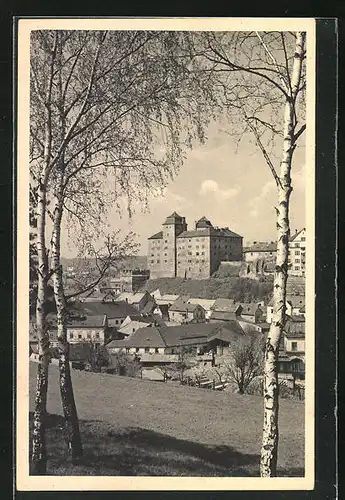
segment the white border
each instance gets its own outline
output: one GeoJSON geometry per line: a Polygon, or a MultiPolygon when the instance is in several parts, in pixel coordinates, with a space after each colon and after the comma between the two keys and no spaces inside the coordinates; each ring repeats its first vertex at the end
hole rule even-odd
{"type": "Polygon", "coordinates": [[[17,159],[18,163],[17,178],[17,210],[18,216],[17,231],[17,431],[16,452],[17,489],[25,491],[40,490],[85,490],[177,490],[311,490],[314,486],[314,426],[314,391],[315,325],[314,308],[315,278],[314,274],[315,262],[314,250],[315,232],[315,20],[304,18],[165,18],[144,19],[128,18],[86,19],[63,19],[22,19],[18,21],[18,98],[17,159]],[[236,30],[279,31],[294,31],[299,30],[307,32],[307,117],[306,152],[306,220],[307,242],[306,269],[306,383],[305,418],[305,478],[260,478],[168,477],[42,476],[29,476],[29,429],[28,425],[29,403],[29,386],[28,382],[29,364],[28,350],[29,326],[29,275],[28,264],[29,228],[28,222],[29,188],[29,79],[30,57],[30,31],[39,29],[104,30],[175,30],[206,31],[236,30]]]}

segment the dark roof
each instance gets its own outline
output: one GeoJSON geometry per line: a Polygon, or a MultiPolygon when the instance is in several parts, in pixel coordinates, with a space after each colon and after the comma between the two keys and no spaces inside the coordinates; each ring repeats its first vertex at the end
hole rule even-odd
{"type": "MultiPolygon", "coordinates": [[[[78,310],[79,311],[73,310],[72,314],[68,317],[67,322],[67,327],[80,328],[102,328],[106,325],[106,321],[105,314],[92,315],[87,315],[84,311],[78,310]]],[[[47,315],[47,322],[49,330],[56,329],[57,327],[57,319],[55,313],[51,313],[47,315]]]]}
{"type": "Polygon", "coordinates": [[[205,237],[222,237],[241,238],[243,237],[227,228],[204,227],[206,228],[192,230],[183,232],[176,237],[179,238],[205,237]]]}
{"type": "Polygon", "coordinates": [[[168,216],[163,224],[164,225],[170,224],[181,223],[183,222],[183,218],[178,214],[174,211],[170,216],[168,216]]]}
{"type": "Polygon", "coordinates": [[[154,234],[150,237],[148,238],[149,240],[154,239],[162,239],[163,237],[163,231],[160,231],[154,234]]]}
{"type": "Polygon", "coordinates": [[[228,321],[236,319],[236,316],[234,312],[224,311],[212,311],[210,317],[211,320],[222,321],[228,321]]]}
{"type": "Polygon", "coordinates": [[[302,316],[292,316],[287,319],[284,329],[285,335],[289,338],[304,338],[305,336],[305,318],[302,316]]]}
{"type": "Polygon", "coordinates": [[[149,326],[147,327],[140,328],[126,339],[122,340],[115,340],[106,345],[108,348],[121,347],[165,347],[166,345],[160,333],[160,331],[157,327],[153,326],[151,327],[149,326]]]}
{"type": "Polygon", "coordinates": [[[302,229],[296,232],[295,233],[291,238],[290,236],[290,241],[294,241],[297,237],[305,228],[302,228],[302,229]]]}
{"type": "Polygon", "coordinates": [[[255,303],[241,303],[242,311],[241,310],[241,315],[254,315],[258,308],[258,305],[255,303]]]}
{"type": "Polygon", "coordinates": [[[93,302],[73,303],[73,309],[82,312],[87,316],[97,316],[106,314],[108,319],[114,319],[128,316],[129,315],[138,315],[138,310],[132,305],[124,301],[114,301],[105,303],[99,302],[93,302]]]}
{"type": "Polygon", "coordinates": [[[286,301],[290,303],[294,308],[303,308],[305,305],[305,299],[304,295],[296,296],[298,295],[287,295],[286,297],[286,301]]]}
{"type": "Polygon", "coordinates": [[[204,228],[213,227],[211,222],[204,216],[202,218],[198,220],[196,224],[196,228],[204,228]]]}
{"type": "Polygon", "coordinates": [[[144,314],[151,314],[154,310],[156,306],[156,304],[154,300],[148,300],[148,301],[145,305],[141,310],[141,313],[144,314]]]}
{"type": "Polygon", "coordinates": [[[258,242],[251,245],[243,248],[243,252],[273,252],[277,251],[277,243],[275,242],[258,242]]]}

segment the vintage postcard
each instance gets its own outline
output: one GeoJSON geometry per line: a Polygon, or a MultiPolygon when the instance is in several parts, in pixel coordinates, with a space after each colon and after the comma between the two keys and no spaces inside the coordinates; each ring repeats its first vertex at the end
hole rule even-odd
{"type": "Polygon", "coordinates": [[[27,18],[18,20],[17,87],[17,242],[17,382],[16,489],[24,490],[311,490],[314,486],[314,392],[315,144],[315,19],[205,18],[120,18],[110,19],[27,18]]]}

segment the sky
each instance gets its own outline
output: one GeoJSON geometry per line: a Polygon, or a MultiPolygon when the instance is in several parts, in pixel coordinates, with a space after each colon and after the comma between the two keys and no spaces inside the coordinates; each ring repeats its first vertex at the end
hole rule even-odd
{"type": "MultiPolygon", "coordinates": [[[[214,123],[209,127],[207,143],[203,146],[197,145],[190,151],[177,176],[169,183],[160,196],[151,196],[148,201],[148,210],[138,204],[134,206],[135,212],[130,220],[125,210],[121,218],[115,209],[110,210],[108,222],[112,230],[120,229],[124,234],[130,230],[137,234],[137,240],[140,244],[139,255],[147,255],[147,238],[160,230],[165,218],[174,211],[185,217],[189,229],[194,228],[195,221],[205,215],[215,226],[226,227],[243,236],[243,244],[254,241],[272,241],[276,239],[275,219],[276,187],[271,173],[260,152],[255,145],[244,141],[237,148],[235,142],[219,125],[214,123]]],[[[291,233],[305,226],[305,149],[303,145],[295,150],[292,172],[293,191],[291,195],[290,215],[291,219],[291,233]]],[[[76,256],[76,249],[68,241],[68,234],[65,230],[62,245],[62,255],[67,258],[76,256]]]]}

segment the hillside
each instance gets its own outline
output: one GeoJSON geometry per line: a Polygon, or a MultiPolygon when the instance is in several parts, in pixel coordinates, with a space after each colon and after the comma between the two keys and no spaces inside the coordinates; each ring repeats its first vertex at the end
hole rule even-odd
{"type": "Polygon", "coordinates": [[[261,282],[258,280],[233,276],[234,277],[218,278],[213,277],[208,279],[198,280],[178,278],[160,278],[148,280],[142,288],[150,292],[159,289],[162,294],[168,293],[173,294],[190,294],[194,297],[214,299],[219,298],[229,298],[239,302],[246,302],[268,300],[272,291],[272,279],[261,282]]]}
{"type": "MultiPolygon", "coordinates": [[[[125,258],[123,262],[121,262],[121,267],[127,269],[147,269],[147,256],[141,255],[136,256],[129,256],[125,258]]],[[[82,259],[76,258],[68,258],[62,257],[61,262],[64,268],[68,266],[78,267],[82,259]]],[[[94,263],[94,259],[88,258],[82,260],[84,261],[89,261],[92,266],[94,263]]]]}
{"type": "MultiPolygon", "coordinates": [[[[51,366],[49,372],[49,387],[47,405],[49,416],[47,443],[49,459],[48,475],[110,475],[231,476],[258,476],[262,432],[263,406],[261,397],[228,393],[190,387],[179,387],[159,382],[101,374],[71,371],[84,448],[84,457],[81,463],[73,465],[66,460],[65,447],[61,432],[62,418],[58,371],[57,366],[51,366]]],[[[280,432],[278,462],[278,475],[283,476],[303,476],[304,458],[304,404],[283,399],[280,403],[280,432]]],[[[30,410],[33,410],[37,364],[30,362],[30,410]]]]}

